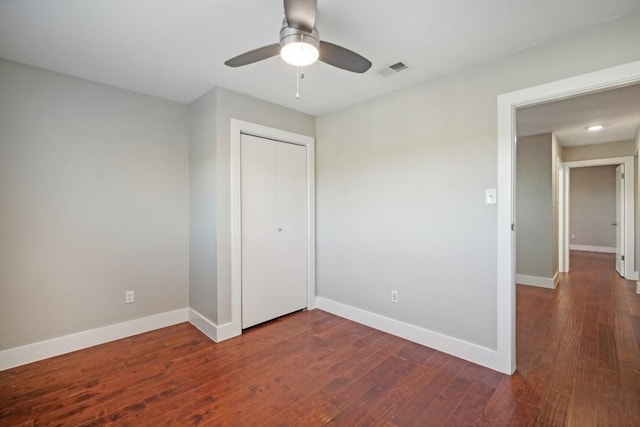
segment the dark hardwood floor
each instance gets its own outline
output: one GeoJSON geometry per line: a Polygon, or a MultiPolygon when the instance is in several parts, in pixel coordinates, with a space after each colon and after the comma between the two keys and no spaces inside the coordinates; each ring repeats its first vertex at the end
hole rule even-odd
{"type": "Polygon", "coordinates": [[[518,286],[517,295],[518,372],[510,377],[317,310],[297,313],[249,330],[240,337],[216,345],[186,323],[0,372],[0,425],[211,425],[300,425],[471,426],[640,425],[640,296],[635,294],[635,283],[622,280],[615,275],[611,254],[572,253],[572,274],[564,275],[557,290],[518,286]]]}
{"type": "Polygon", "coordinates": [[[640,295],[635,293],[635,282],[624,280],[614,270],[614,255],[583,252],[571,252],[571,273],[561,275],[560,283],[555,291],[523,286],[517,286],[517,341],[518,377],[532,388],[532,404],[538,408],[538,422],[542,425],[566,425],[585,426],[589,425],[640,426],[640,295]]]}

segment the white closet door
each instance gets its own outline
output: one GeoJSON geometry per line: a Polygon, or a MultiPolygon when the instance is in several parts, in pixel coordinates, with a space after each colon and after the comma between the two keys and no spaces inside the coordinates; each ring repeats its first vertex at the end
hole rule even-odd
{"type": "Polygon", "coordinates": [[[277,147],[278,170],[277,197],[277,215],[279,223],[277,259],[278,269],[278,295],[279,313],[285,314],[307,307],[307,196],[306,173],[306,147],[278,142],[277,147]]]}
{"type": "Polygon", "coordinates": [[[242,327],[246,328],[277,316],[277,293],[272,291],[277,281],[277,241],[276,237],[277,221],[277,213],[275,201],[277,197],[277,151],[273,142],[261,140],[253,136],[241,135],[241,168],[242,262],[242,327]]]}
{"type": "Polygon", "coordinates": [[[306,167],[306,148],[242,134],[241,143],[242,286],[242,327],[245,328],[306,307],[307,244],[306,226],[307,216],[306,167]]]}

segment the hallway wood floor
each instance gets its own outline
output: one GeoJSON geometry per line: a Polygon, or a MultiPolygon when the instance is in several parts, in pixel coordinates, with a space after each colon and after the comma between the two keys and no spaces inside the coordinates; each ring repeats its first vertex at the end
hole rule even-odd
{"type": "Polygon", "coordinates": [[[296,313],[247,331],[240,337],[216,345],[188,323],[178,325],[0,372],[0,425],[128,425],[132,426],[185,425],[292,425],[471,426],[640,425],[640,296],[635,294],[635,283],[622,280],[614,272],[612,255],[572,252],[572,274],[564,275],[557,290],[518,286],[517,297],[518,370],[514,376],[507,376],[317,310],[296,313]]]}
{"type": "Polygon", "coordinates": [[[607,254],[572,251],[570,260],[571,272],[562,276],[556,291],[518,285],[517,296],[517,356],[518,376],[531,388],[533,396],[531,403],[539,408],[538,417],[540,425],[562,425],[587,426],[591,425],[640,426],[640,295],[635,294],[635,282],[621,279],[615,271],[613,254],[607,254]]]}

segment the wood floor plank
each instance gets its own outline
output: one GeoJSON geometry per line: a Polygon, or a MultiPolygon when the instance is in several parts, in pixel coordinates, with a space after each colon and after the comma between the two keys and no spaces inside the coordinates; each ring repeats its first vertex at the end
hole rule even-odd
{"type": "Polygon", "coordinates": [[[615,272],[612,255],[571,252],[572,273],[560,275],[560,285],[554,290],[517,285],[517,345],[518,371],[511,377],[318,310],[299,312],[247,330],[239,337],[215,344],[188,323],[173,326],[0,372],[0,426],[42,425],[127,426],[253,425],[426,426],[636,426],[640,425],[640,297],[635,292],[635,283],[620,278],[615,272]]]}

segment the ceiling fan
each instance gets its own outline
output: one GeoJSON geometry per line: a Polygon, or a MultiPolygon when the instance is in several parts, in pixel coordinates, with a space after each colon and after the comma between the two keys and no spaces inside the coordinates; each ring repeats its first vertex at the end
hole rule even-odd
{"type": "Polygon", "coordinates": [[[341,69],[357,73],[364,73],[372,66],[371,62],[359,54],[340,46],[320,40],[318,31],[316,27],[317,0],[284,0],[284,7],[285,17],[280,32],[280,42],[262,47],[239,55],[226,61],[225,65],[232,67],[239,67],[263,60],[280,54],[285,62],[298,67],[303,67],[311,64],[318,60],[341,69]]]}

